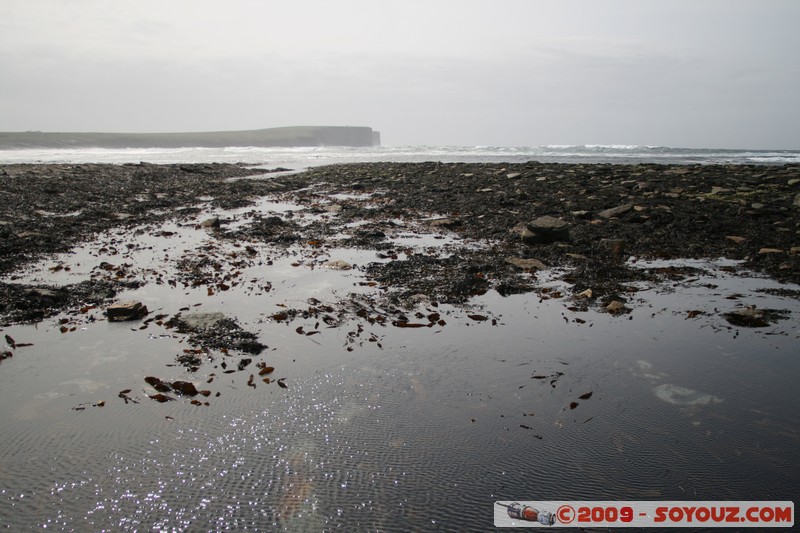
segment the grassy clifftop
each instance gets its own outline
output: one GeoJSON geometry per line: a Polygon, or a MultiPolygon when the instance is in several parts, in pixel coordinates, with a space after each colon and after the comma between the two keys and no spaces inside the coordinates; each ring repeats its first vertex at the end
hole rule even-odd
{"type": "Polygon", "coordinates": [[[379,134],[368,127],[332,126],[297,126],[252,130],[211,132],[164,133],[107,133],[85,132],[0,132],[0,149],[49,148],[77,148],[90,147],[109,148],[186,147],[190,146],[211,147],[241,146],[278,147],[311,146],[371,146],[380,144],[379,134]]]}

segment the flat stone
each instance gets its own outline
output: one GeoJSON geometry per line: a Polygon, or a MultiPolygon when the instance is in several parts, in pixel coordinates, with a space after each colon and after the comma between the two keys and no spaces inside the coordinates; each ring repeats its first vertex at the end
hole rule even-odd
{"type": "Polygon", "coordinates": [[[729,235],[725,237],[725,238],[737,244],[741,244],[745,242],[746,242],[747,239],[743,237],[739,236],[731,235],[729,235]]]}
{"type": "Polygon", "coordinates": [[[780,249],[775,248],[771,248],[765,247],[766,248],[761,248],[758,253],[761,254],[767,254],[782,253],[785,251],[780,249]]]}
{"type": "Polygon", "coordinates": [[[145,316],[148,312],[147,308],[140,301],[125,301],[112,304],[107,308],[107,314],[109,321],[113,322],[122,321],[134,320],[145,316]]]}
{"type": "Polygon", "coordinates": [[[549,243],[559,241],[570,241],[569,229],[570,223],[551,216],[542,216],[530,222],[522,229],[521,234],[522,240],[527,243],[533,244],[538,243],[549,243]]]}
{"type": "Polygon", "coordinates": [[[515,172],[507,174],[507,178],[512,179],[517,178],[521,176],[521,173],[517,172],[515,172]]]}
{"type": "Polygon", "coordinates": [[[536,259],[529,259],[513,257],[506,258],[506,262],[519,268],[528,271],[532,271],[544,269],[546,268],[546,265],[540,261],[536,259]]]}
{"type": "Polygon", "coordinates": [[[31,296],[46,300],[56,300],[61,298],[64,296],[63,293],[50,289],[42,288],[32,288],[26,292],[30,296],[31,296]]]}
{"type": "Polygon", "coordinates": [[[192,331],[208,329],[214,326],[226,318],[224,314],[220,312],[210,312],[208,313],[194,313],[180,316],[179,320],[186,330],[192,331]]]}
{"type": "Polygon", "coordinates": [[[602,218],[608,219],[619,216],[631,210],[635,206],[631,203],[630,203],[611,208],[607,209],[600,212],[597,214],[602,218]]]}
{"type": "Polygon", "coordinates": [[[430,226],[434,228],[438,228],[453,229],[461,225],[461,221],[450,218],[442,218],[430,222],[430,226]]]}

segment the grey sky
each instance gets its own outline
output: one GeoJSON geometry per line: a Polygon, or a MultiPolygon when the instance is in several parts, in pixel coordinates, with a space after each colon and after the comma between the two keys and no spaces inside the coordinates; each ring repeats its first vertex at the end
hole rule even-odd
{"type": "Polygon", "coordinates": [[[612,0],[605,1],[465,0],[217,0],[0,0],[0,131],[196,131],[245,129],[293,125],[366,125],[382,131],[384,144],[483,145],[597,144],[642,144],[686,147],[800,149],[800,2],[793,0],[612,0]]]}

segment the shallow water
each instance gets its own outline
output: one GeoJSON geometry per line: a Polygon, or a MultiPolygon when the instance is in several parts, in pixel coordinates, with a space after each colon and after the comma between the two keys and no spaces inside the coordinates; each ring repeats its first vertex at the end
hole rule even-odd
{"type": "MultiPolygon", "coordinates": [[[[571,311],[568,297],[545,300],[535,293],[505,297],[492,292],[473,300],[468,309],[422,303],[413,312],[439,313],[445,325],[403,329],[355,317],[337,327],[316,326],[317,318],[277,321],[272,316],[284,309],[308,307],[309,297],[336,308],[356,299],[378,301],[383,288],[365,283],[362,268],[378,258],[374,251],[303,245],[281,249],[258,244],[258,258],[234,266],[231,254],[242,249],[197,226],[206,216],[221,215],[230,229],[247,223],[254,214],[295,212],[296,221],[310,220],[301,207],[268,199],[253,208],[224,212],[210,209],[159,227],[112,234],[17,274],[16,281],[64,284],[107,274],[100,263],[128,264],[127,273],[149,283],[120,297],[142,300],[153,313],[223,311],[269,346],[260,356],[219,353],[193,373],[174,361],[188,347],[187,337],[152,322],[107,323],[100,308],[2,330],[21,344],[0,366],[0,526],[10,529],[109,530],[466,531],[491,529],[495,500],[790,500],[800,471],[800,402],[795,393],[800,370],[796,296],[776,296],[761,289],[799,288],[719,269],[730,262],[687,263],[700,269],[694,276],[644,288],[629,303],[630,315],[571,311]],[[221,275],[236,273],[226,291],[169,282],[179,276],[178,262],[202,254],[221,262],[221,275]],[[145,376],[191,381],[211,391],[207,405],[192,405],[187,398],[161,404],[149,399],[145,376]],[[764,328],[738,328],[727,323],[722,314],[748,305],[789,311],[790,318],[764,328]],[[275,367],[274,378],[285,378],[286,389],[250,377],[259,361],[275,367]],[[221,362],[233,369],[243,356],[254,360],[245,370],[225,374],[221,362]],[[352,263],[351,270],[333,270],[323,265],[334,258],[352,263]]],[[[452,234],[434,234],[409,224],[390,237],[421,250],[436,245],[441,253],[465,244],[452,234]]],[[[542,284],[563,287],[556,272],[539,274],[542,284]]],[[[664,265],[637,262],[643,268],[664,265]]]]}

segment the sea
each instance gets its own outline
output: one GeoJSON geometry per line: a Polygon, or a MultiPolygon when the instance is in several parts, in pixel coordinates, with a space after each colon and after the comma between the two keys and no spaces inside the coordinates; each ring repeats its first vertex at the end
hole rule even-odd
{"type": "MultiPolygon", "coordinates": [[[[660,282],[631,283],[624,297],[631,312],[615,316],[595,307],[584,311],[564,269],[535,272],[536,292],[506,296],[490,291],[459,307],[417,298],[401,311],[384,302],[386,290],[367,277],[366,265],[423,254],[443,257],[485,245],[430,226],[429,221],[391,215],[384,225],[386,251],[358,249],[345,244],[361,226],[343,223],[321,243],[297,243],[287,248],[257,241],[241,244],[200,226],[208,217],[218,217],[230,231],[281,218],[303,226],[323,219],[335,227],[339,209],[359,209],[380,219],[381,193],[319,195],[313,205],[296,203],[292,197],[263,197],[250,206],[226,209],[206,198],[165,223],[114,229],[65,253],[51,256],[0,279],[4,283],[56,287],[121,276],[138,281],[116,298],[142,302],[151,312],[145,320],[111,323],[101,309],[87,304],[33,324],[1,325],[0,398],[0,529],[10,531],[490,531],[497,525],[533,525],[512,520],[503,504],[559,501],[608,515],[615,502],[754,502],[753,506],[797,500],[800,473],[800,287],[768,278],[731,259],[652,261],[630,257],[627,266],[663,273],[660,282]],[[188,336],[165,326],[166,316],[222,312],[268,347],[259,355],[199,349],[188,336]],[[147,378],[190,382],[209,394],[158,402],[147,378]],[[766,310],[776,320],[746,328],[729,322],[726,315],[766,310]],[[184,282],[191,268],[216,282],[208,286],[184,282]],[[343,322],[320,320],[323,310],[349,310],[343,322]],[[396,327],[391,318],[399,311],[421,327],[396,327]],[[193,354],[203,361],[195,371],[177,361],[193,354]],[[352,269],[327,268],[342,261],[352,269]]],[[[0,163],[248,163],[258,167],[298,169],[334,163],[381,161],[745,164],[800,163],[798,151],[689,150],[638,146],[551,146],[526,148],[449,147],[0,150],[0,163]]],[[[688,530],[710,530],[708,518],[688,530]]],[[[254,179],[281,179],[278,171],[254,179]]],[[[608,531],[583,522],[586,531],[608,531]]]]}
{"type": "Polygon", "coordinates": [[[143,161],[153,163],[193,163],[206,162],[266,164],[271,166],[296,169],[339,163],[380,162],[423,162],[427,161],[456,162],[524,162],[531,161],[564,163],[675,164],[781,164],[800,163],[800,150],[761,150],[693,149],[635,145],[591,145],[555,145],[520,147],[468,146],[413,146],[272,148],[252,147],[204,148],[199,147],[171,148],[100,149],[95,148],[0,150],[0,164],[21,163],[138,163],[143,161]]]}

